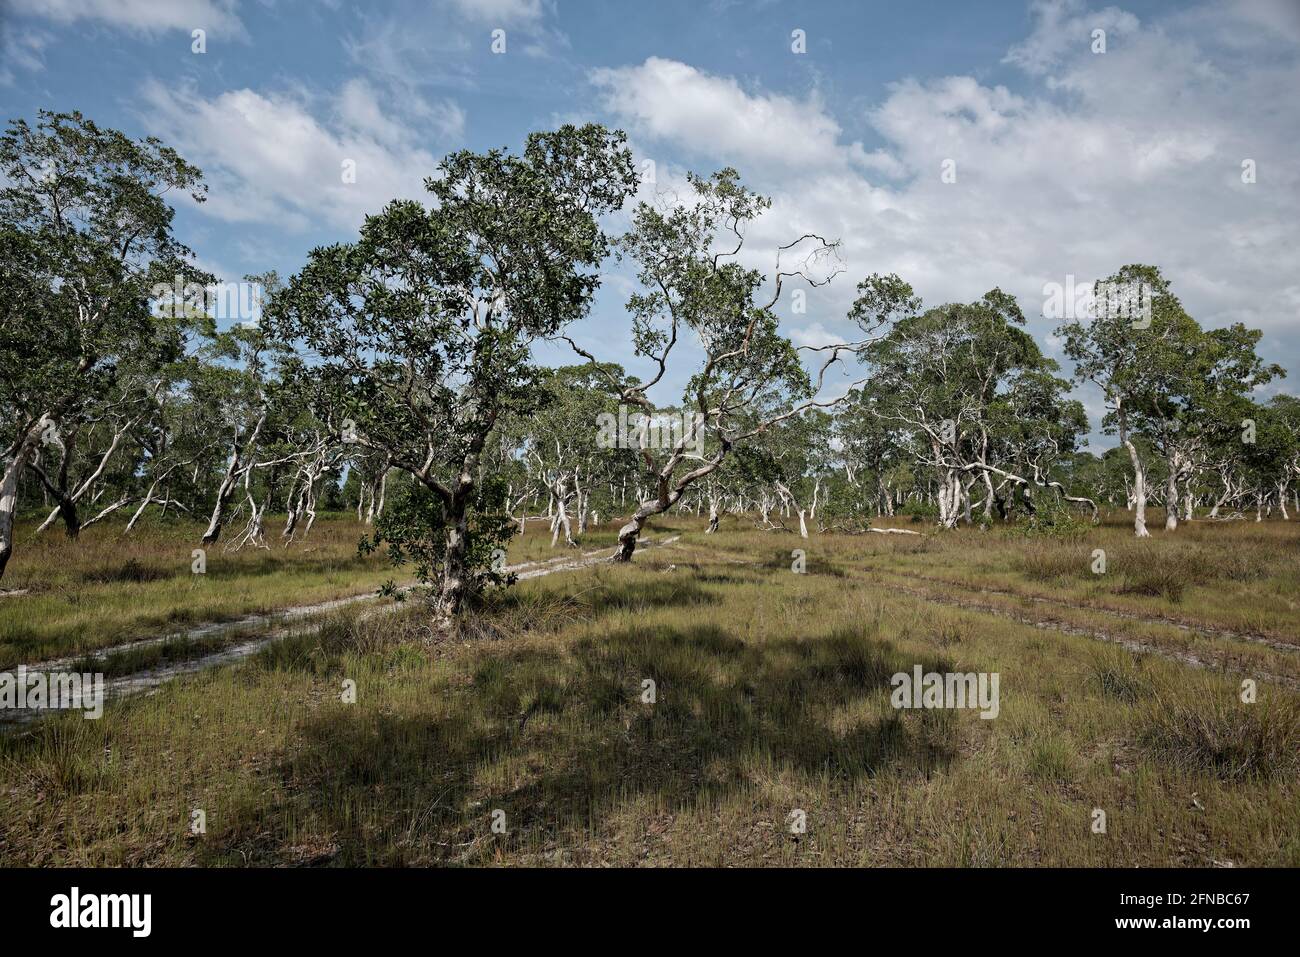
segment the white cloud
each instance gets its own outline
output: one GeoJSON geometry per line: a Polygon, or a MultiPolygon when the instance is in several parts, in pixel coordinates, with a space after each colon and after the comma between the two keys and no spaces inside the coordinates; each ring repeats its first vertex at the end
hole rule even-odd
{"type": "Polygon", "coordinates": [[[197,28],[205,29],[210,34],[240,34],[244,30],[236,12],[236,0],[8,0],[8,6],[15,13],[41,17],[65,24],[85,20],[145,32],[163,32],[171,30],[191,31],[197,28]]]}
{"type": "Polygon", "coordinates": [[[0,22],[0,86],[8,86],[13,84],[15,80],[13,68],[31,72],[39,72],[44,70],[44,50],[51,38],[47,33],[37,30],[17,30],[10,24],[0,22]]]}
{"type": "MultiPolygon", "coordinates": [[[[419,136],[418,131],[408,122],[402,122],[396,117],[390,104],[394,102],[391,98],[383,99],[372,83],[362,78],[354,78],[346,82],[338,98],[338,111],[342,122],[353,131],[389,145],[410,144],[419,136]]],[[[464,135],[465,113],[458,105],[447,99],[431,104],[410,90],[401,90],[401,106],[408,115],[429,121],[441,139],[459,139],[464,135]]]]}
{"type": "Polygon", "coordinates": [[[840,237],[848,271],[826,289],[808,293],[809,320],[796,334],[811,345],[824,333],[838,335],[857,280],[872,272],[898,272],[931,304],[976,298],[995,284],[1019,297],[1041,343],[1055,324],[1039,318],[1043,284],[1077,276],[1104,276],[1130,261],[1159,265],[1192,314],[1208,327],[1239,321],[1266,331],[1262,349],[1270,358],[1300,370],[1294,276],[1300,274],[1300,171],[1293,161],[1300,65],[1295,46],[1278,48],[1280,31],[1254,34],[1272,55],[1241,45],[1250,34],[1236,7],[1206,6],[1151,24],[1113,7],[1091,12],[1079,2],[1034,4],[1035,30],[1007,56],[1025,68],[1029,86],[1016,92],[966,76],[898,81],[866,118],[886,142],[890,182],[862,161],[858,143],[844,143],[840,125],[820,102],[752,90],[673,61],[657,60],[592,76],[607,109],[641,137],[679,148],[705,173],[714,165],[735,164],[749,184],[774,197],[773,210],[751,229],[750,246],[770,258],[775,246],[809,230],[840,237]],[[1107,53],[1091,53],[1090,24],[1109,25],[1107,53]],[[1242,184],[1240,163],[1248,157],[1258,162],[1258,183],[1242,184]],[[956,161],[957,181],[944,184],[939,173],[946,158],[956,161]]]}
{"type": "Polygon", "coordinates": [[[1092,50],[1094,30],[1104,30],[1107,50],[1113,39],[1126,37],[1139,29],[1137,16],[1112,6],[1098,11],[1090,11],[1082,0],[1034,0],[1031,7],[1037,22],[1034,32],[1024,41],[1012,47],[1004,60],[1036,75],[1046,73],[1063,58],[1080,49],[1097,56],[1092,50]]]}
{"type": "Polygon", "coordinates": [[[541,19],[543,10],[541,0],[450,0],[450,4],[466,18],[498,27],[534,24],[541,19]]]}
{"type": "Polygon", "coordinates": [[[593,70],[591,80],[603,93],[604,107],[630,123],[634,130],[647,137],[670,141],[697,154],[743,156],[750,166],[801,168],[857,163],[892,174],[901,168],[887,153],[866,154],[860,144],[839,146],[841,128],[815,97],[804,100],[774,94],[748,93],[733,79],[713,76],[676,61],[653,57],[638,66],[593,70]]]}
{"type": "Polygon", "coordinates": [[[814,348],[820,348],[844,341],[842,336],[836,334],[827,329],[820,321],[812,323],[805,327],[795,328],[790,332],[791,339],[796,346],[814,348]]]}
{"type": "Polygon", "coordinates": [[[230,222],[265,222],[300,230],[321,222],[344,229],[354,229],[363,218],[395,198],[426,198],[422,180],[435,171],[437,157],[422,145],[423,139],[380,110],[373,90],[364,83],[348,83],[334,103],[335,121],[328,124],[314,117],[310,103],[302,97],[261,93],[245,88],[210,98],[153,82],[144,88],[145,122],[169,139],[188,160],[203,168],[212,187],[204,211],[230,222]],[[355,182],[344,182],[343,162],[355,162],[355,182]]]}

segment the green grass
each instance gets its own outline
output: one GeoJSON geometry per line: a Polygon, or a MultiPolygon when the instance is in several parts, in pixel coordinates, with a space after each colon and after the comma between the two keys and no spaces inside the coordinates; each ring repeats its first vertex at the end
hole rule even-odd
{"type": "MultiPolygon", "coordinates": [[[[1026,545],[998,530],[903,536],[795,536],[758,533],[734,518],[708,537],[693,520],[666,521],[652,535],[684,534],[677,546],[640,553],[632,567],[600,565],[529,581],[489,597],[455,638],[439,640],[416,602],[392,616],[337,615],[319,634],[280,641],[240,667],[203,673],[110,708],[99,722],[60,716],[0,740],[0,860],[12,864],[417,864],[1211,866],[1300,864],[1300,727],[1294,688],[1261,678],[1256,704],[1240,702],[1242,675],[1294,672],[1294,653],[1179,629],[1163,617],[1192,617],[1227,629],[1248,621],[1284,634],[1285,619],[1270,603],[1296,575],[1297,532],[1280,523],[1191,526],[1185,538],[1139,543],[1132,553],[1163,561],[1160,545],[1242,555],[1186,584],[1179,603],[1079,574],[1062,557],[1106,546],[1117,577],[1129,553],[1116,525],[1088,533],[1099,542],[1042,545],[1042,557],[1062,562],[1049,584],[1020,561],[1026,545]],[[972,711],[897,711],[889,705],[889,677],[916,664],[937,671],[998,671],[1002,713],[988,722],[972,711]],[[1144,652],[1036,625],[1045,620],[1104,629],[1150,648],[1144,652]],[[1218,670],[1195,670],[1169,656],[1187,649],[1224,656],[1218,670]],[[808,551],[808,575],[790,571],[790,549],[808,551]],[[795,808],[806,813],[807,832],[792,835],[787,820],[795,808]],[[1076,608],[1028,603],[1035,593],[1068,599],[1076,608]],[[206,812],[207,834],[190,834],[191,811],[206,812]],[[1107,811],[1107,834],[1090,831],[1095,807],[1107,811]],[[340,701],[344,680],[356,681],[356,704],[340,701]],[[1151,615],[1153,622],[1108,615],[1104,608],[1151,615]],[[1257,608],[1250,612],[1218,594],[1226,588],[1257,608]],[[495,810],[505,812],[506,834],[490,829],[495,810]],[[656,703],[641,701],[645,680],[654,681],[656,703]],[[982,610],[937,601],[942,598],[984,603],[982,610]]],[[[556,554],[532,527],[519,552],[534,558],[556,554]]]]}
{"type": "MultiPolygon", "coordinates": [[[[227,552],[222,541],[206,549],[206,572],[192,573],[192,550],[199,547],[203,526],[195,522],[142,524],[127,535],[119,523],[92,526],[73,542],[56,526],[36,537],[34,521],[18,524],[18,546],[3,581],[4,588],[28,593],[0,598],[0,668],[89,652],[136,639],[157,636],[202,623],[221,621],[349,596],[373,593],[385,580],[409,581],[411,571],[391,566],[384,551],[366,557],[358,554],[357,543],[373,530],[346,513],[321,516],[308,537],[285,546],[277,538],[283,515],[267,519],[269,551],[250,547],[227,552]]],[[[576,552],[549,548],[549,538],[534,524],[526,537],[512,543],[508,560],[512,563],[576,552]]],[[[611,526],[584,535],[580,550],[613,546],[617,529],[611,526]]],[[[144,655],[166,656],[164,651],[132,652],[132,662],[144,655]]]]}

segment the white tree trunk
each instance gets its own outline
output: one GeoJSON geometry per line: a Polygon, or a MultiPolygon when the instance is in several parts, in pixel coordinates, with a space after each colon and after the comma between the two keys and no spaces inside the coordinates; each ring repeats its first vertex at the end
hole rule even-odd
{"type": "Polygon", "coordinates": [[[43,414],[19,441],[0,481],[0,579],[13,552],[14,532],[14,522],[17,506],[17,498],[19,478],[35,448],[40,435],[50,421],[47,414],[43,414]]]}

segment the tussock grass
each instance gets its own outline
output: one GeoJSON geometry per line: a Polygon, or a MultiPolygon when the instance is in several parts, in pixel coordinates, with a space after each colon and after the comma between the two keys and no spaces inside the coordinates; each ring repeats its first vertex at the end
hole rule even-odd
{"type": "MultiPolygon", "coordinates": [[[[110,708],[98,723],[62,715],[0,740],[0,857],[4,863],[149,865],[306,864],[1085,866],[1300,865],[1300,797],[1296,692],[1261,678],[1258,704],[1240,703],[1240,675],[1197,671],[1155,652],[1226,650],[1225,671],[1283,673],[1295,654],[1177,629],[1159,619],[1175,613],[1233,628],[1247,622],[1282,633],[1300,529],[1276,523],[1191,526],[1185,539],[1132,543],[1119,526],[1103,525],[1081,542],[1032,543],[1061,570],[1051,579],[1035,578],[1009,536],[972,529],[924,537],[812,535],[807,540],[770,536],[729,518],[714,536],[687,519],[652,534],[684,534],[677,547],[644,551],[631,566],[592,565],[488,594],[456,635],[437,635],[415,599],[385,615],[357,607],[330,617],[319,633],[278,641],[239,667],[203,673],[110,708]],[[890,678],[919,664],[926,671],[998,672],[1001,714],[985,721],[974,711],[893,709],[890,678]],[[1161,558],[1166,543],[1187,551],[1172,567],[1189,569],[1199,555],[1242,553],[1187,584],[1178,607],[1160,594],[1116,594],[1131,557],[1161,558]],[[1049,615],[1152,646],[1145,654],[1019,620],[1049,615]],[[981,611],[926,599],[962,597],[968,588],[986,588],[981,611]],[[786,544],[807,550],[807,574],[792,572],[786,544]],[[1111,558],[1107,577],[1086,569],[1095,546],[1111,558]],[[1151,622],[1104,616],[1109,605],[1153,616],[1151,622]],[[207,812],[208,834],[188,833],[193,809],[207,812]],[[1108,834],[1091,833],[1092,809],[1107,810],[1108,834]],[[1032,594],[1078,603],[1078,608],[1029,604],[1032,594]],[[787,816],[804,810],[809,830],[791,835],[787,816]],[[505,812],[506,834],[490,830],[495,810],[505,812]],[[340,700],[344,682],[355,682],[356,704],[340,700]]],[[[551,558],[547,537],[531,526],[518,550],[551,558]]]]}
{"type": "Polygon", "coordinates": [[[1220,693],[1219,689],[1202,681],[1186,680],[1157,688],[1142,717],[1142,741],[1150,753],[1183,769],[1210,773],[1230,781],[1252,778],[1294,777],[1300,769],[1300,709],[1293,698],[1266,694],[1262,700],[1247,704],[1220,693]]]}
{"type": "Polygon", "coordinates": [[[1149,679],[1144,670],[1144,659],[1136,659],[1129,653],[1105,649],[1094,653],[1092,663],[1092,679],[1101,695],[1127,704],[1132,704],[1149,696],[1152,692],[1149,679]]]}

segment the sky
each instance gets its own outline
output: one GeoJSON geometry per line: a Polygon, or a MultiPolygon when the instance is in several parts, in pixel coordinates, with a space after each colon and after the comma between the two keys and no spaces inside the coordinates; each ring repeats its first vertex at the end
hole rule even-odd
{"type": "MultiPolygon", "coordinates": [[[[686,174],[732,166],[774,205],[746,236],[745,262],[772,274],[777,247],[808,231],[839,240],[843,273],[808,293],[806,313],[779,306],[783,327],[798,345],[854,338],[845,314],[863,277],[893,271],[909,281],[927,305],[974,300],[995,286],[1017,297],[1045,354],[1064,359],[1044,307],[1053,286],[1089,283],[1135,261],[1159,266],[1190,314],[1208,329],[1239,321],[1263,331],[1260,352],[1292,373],[1263,391],[1300,392],[1300,0],[1090,3],[1086,0],[1019,0],[584,2],[573,0],[431,0],[349,4],[334,0],[0,0],[0,120],[71,109],[134,136],[157,135],[205,172],[209,202],[179,205],[175,228],[206,268],[228,282],[271,268],[290,276],[314,246],[353,239],[362,220],[393,198],[426,198],[423,181],[450,150],[520,147],[528,132],[570,122],[596,121],[626,131],[643,173],[642,198],[681,189],[686,174]]],[[[631,288],[626,271],[611,266],[590,317],[573,331],[600,356],[645,372],[631,351],[623,304],[631,288]]],[[[677,397],[690,369],[665,380],[661,402],[677,397]]],[[[1099,394],[1081,389],[1094,429],[1103,411],[1099,394]]],[[[572,359],[547,347],[547,362],[572,359]]]]}

